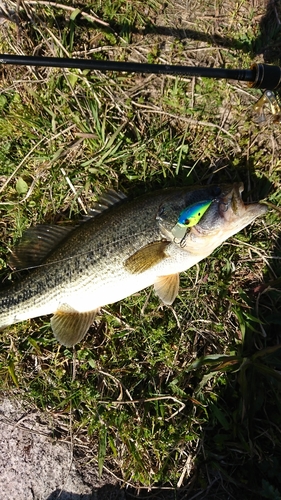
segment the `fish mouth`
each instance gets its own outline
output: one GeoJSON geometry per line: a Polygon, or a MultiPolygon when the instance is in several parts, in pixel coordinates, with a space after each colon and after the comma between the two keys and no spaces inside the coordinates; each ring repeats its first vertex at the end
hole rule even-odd
{"type": "Polygon", "coordinates": [[[230,185],[225,185],[221,186],[221,192],[213,201],[210,207],[200,220],[198,224],[190,229],[190,237],[191,245],[186,244],[185,249],[192,252],[193,247],[199,248],[204,247],[204,252],[207,257],[218,245],[244,228],[258,217],[267,211],[267,207],[259,203],[249,203],[245,204],[241,196],[245,186],[241,182],[230,185]]]}
{"type": "Polygon", "coordinates": [[[242,181],[231,186],[227,193],[224,192],[218,199],[219,207],[219,213],[226,221],[230,223],[235,221],[239,221],[242,226],[244,221],[246,226],[253,220],[260,215],[264,214],[267,210],[266,206],[259,203],[244,203],[242,197],[242,193],[244,190],[244,185],[242,181]]]}

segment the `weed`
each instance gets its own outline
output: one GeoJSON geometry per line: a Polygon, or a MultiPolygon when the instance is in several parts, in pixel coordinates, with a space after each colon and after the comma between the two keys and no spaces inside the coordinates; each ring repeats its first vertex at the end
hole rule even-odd
{"type": "MultiPolygon", "coordinates": [[[[103,310],[89,334],[74,352],[58,345],[52,335],[48,318],[40,318],[13,326],[2,332],[0,352],[1,391],[27,398],[45,411],[55,411],[62,422],[71,410],[73,435],[86,443],[88,460],[95,462],[101,475],[104,466],[119,477],[121,482],[135,486],[152,488],[160,484],[171,488],[192,487],[196,498],[279,498],[281,490],[279,473],[281,460],[280,413],[280,212],[271,207],[280,207],[280,127],[269,120],[260,126],[252,121],[252,106],[259,95],[241,84],[212,80],[176,78],[172,76],[151,76],[37,68],[4,67],[0,87],[0,220],[1,279],[4,283],[12,278],[6,265],[8,252],[29,225],[43,222],[50,223],[79,218],[78,195],[89,208],[98,194],[112,186],[133,195],[161,187],[212,182],[244,181],[246,201],[262,198],[271,203],[268,214],[215,251],[212,256],[181,276],[181,290],[173,308],[160,308],[158,299],[148,289],[103,310]],[[65,181],[62,167],[75,187],[76,198],[65,181]]],[[[57,5],[29,5],[28,11],[20,8],[17,25],[13,17],[3,23],[0,44],[2,52],[40,53],[52,56],[66,56],[235,67],[250,67],[254,48],[262,37],[258,21],[261,12],[254,1],[249,11],[247,2],[216,2],[216,7],[204,0],[187,8],[184,2],[173,3],[106,1],[96,3],[94,15],[87,2],[81,1],[78,10],[59,9],[57,5]],[[81,12],[100,18],[95,22],[81,12]],[[179,26],[177,8],[183,21],[179,26]]]]}

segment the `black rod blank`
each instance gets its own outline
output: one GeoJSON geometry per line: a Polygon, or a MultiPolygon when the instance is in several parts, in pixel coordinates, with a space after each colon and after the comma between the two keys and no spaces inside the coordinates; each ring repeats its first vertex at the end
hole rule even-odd
{"type": "Polygon", "coordinates": [[[236,69],[214,68],[198,67],[174,65],[139,63],[130,62],[108,61],[89,59],[60,58],[54,57],[28,56],[0,54],[0,64],[49,67],[70,68],[97,70],[102,72],[111,71],[137,73],[162,74],[182,75],[188,77],[201,77],[236,80],[248,82],[249,86],[255,88],[262,88],[270,90],[278,89],[281,85],[281,68],[277,66],[266,65],[262,64],[255,64],[249,69],[236,69]]]}
{"type": "Polygon", "coordinates": [[[91,69],[103,71],[111,71],[141,73],[166,74],[172,74],[190,76],[203,76],[211,78],[226,78],[245,81],[254,81],[254,72],[251,70],[235,70],[215,68],[191,67],[171,65],[140,63],[129,62],[109,61],[89,59],[58,58],[54,57],[21,56],[0,54],[0,63],[9,64],[31,66],[42,66],[68,68],[91,69]]]}

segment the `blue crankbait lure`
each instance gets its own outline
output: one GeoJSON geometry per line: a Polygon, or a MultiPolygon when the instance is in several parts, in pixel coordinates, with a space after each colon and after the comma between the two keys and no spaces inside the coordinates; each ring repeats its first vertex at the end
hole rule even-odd
{"type": "Polygon", "coordinates": [[[203,201],[196,203],[193,204],[182,211],[178,219],[178,220],[177,224],[186,228],[191,227],[197,224],[210,206],[213,201],[214,200],[206,200],[208,201],[203,201]]]}
{"type": "Polygon", "coordinates": [[[186,234],[187,228],[194,226],[198,223],[204,214],[208,209],[214,200],[204,200],[193,204],[183,210],[180,214],[177,223],[172,230],[172,232],[175,238],[180,240],[180,244],[184,243],[184,238],[186,234]]]}

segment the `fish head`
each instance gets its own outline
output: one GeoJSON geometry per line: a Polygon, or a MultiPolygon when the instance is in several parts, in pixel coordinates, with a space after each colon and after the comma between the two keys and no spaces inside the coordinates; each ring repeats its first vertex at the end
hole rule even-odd
{"type": "Polygon", "coordinates": [[[208,255],[223,242],[244,228],[259,216],[263,214],[267,211],[267,207],[259,203],[253,203],[245,204],[242,199],[241,195],[244,189],[243,183],[236,183],[232,184],[227,184],[207,186],[193,191],[181,191],[177,200],[164,203],[160,210],[161,218],[160,225],[163,237],[168,238],[183,249],[191,253],[200,253],[200,255],[208,255]],[[186,232],[181,234],[181,238],[176,238],[173,230],[177,222],[180,211],[193,204],[200,203],[204,200],[210,200],[211,202],[208,208],[199,220],[196,225],[186,229],[186,232]]]}

